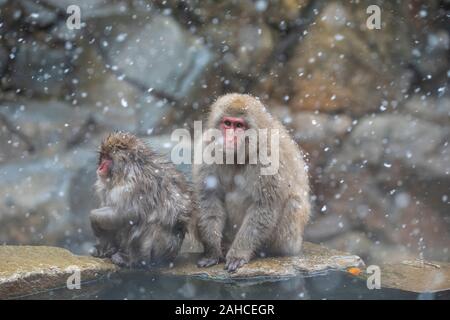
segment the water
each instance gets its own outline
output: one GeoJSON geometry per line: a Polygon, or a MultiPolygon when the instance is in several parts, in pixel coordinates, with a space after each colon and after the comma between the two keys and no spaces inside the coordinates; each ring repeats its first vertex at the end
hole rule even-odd
{"type": "Polygon", "coordinates": [[[204,280],[195,278],[181,277],[155,276],[140,272],[127,272],[101,281],[88,284],[82,284],[81,290],[58,289],[43,293],[26,297],[26,299],[141,299],[168,299],[172,300],[185,299],[266,299],[270,300],[279,299],[349,299],[353,300],[366,299],[450,299],[450,291],[435,293],[418,294],[394,289],[369,290],[364,281],[341,272],[332,272],[322,275],[311,277],[299,277],[281,280],[258,282],[243,281],[230,283],[204,280]]]}

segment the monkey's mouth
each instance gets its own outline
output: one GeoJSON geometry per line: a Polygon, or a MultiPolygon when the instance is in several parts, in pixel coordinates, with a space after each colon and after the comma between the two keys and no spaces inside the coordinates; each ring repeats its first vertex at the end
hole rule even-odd
{"type": "Polygon", "coordinates": [[[97,172],[97,174],[100,178],[105,179],[109,177],[109,174],[106,170],[106,172],[103,170],[98,169],[97,172]]]}

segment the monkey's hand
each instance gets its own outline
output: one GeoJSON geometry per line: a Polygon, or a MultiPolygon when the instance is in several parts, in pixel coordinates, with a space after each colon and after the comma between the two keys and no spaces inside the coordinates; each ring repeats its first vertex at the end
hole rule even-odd
{"type": "MultiPolygon", "coordinates": [[[[257,200],[255,204],[251,205],[247,210],[246,216],[239,230],[236,235],[230,248],[226,256],[226,261],[225,268],[230,272],[234,272],[243,265],[249,262],[258,248],[260,248],[270,237],[277,222],[277,218],[279,210],[277,206],[274,206],[271,200],[263,199],[261,200],[257,200]]],[[[262,195],[264,193],[262,189],[261,191],[262,195]]]]}
{"type": "Polygon", "coordinates": [[[101,243],[96,245],[92,254],[92,256],[100,258],[108,258],[115,254],[118,250],[118,249],[113,246],[108,244],[103,244],[101,243]]]}
{"type": "Polygon", "coordinates": [[[231,273],[236,271],[236,270],[249,262],[251,257],[251,253],[242,252],[238,252],[232,249],[230,249],[226,256],[226,261],[224,269],[231,273]]]}
{"type": "Polygon", "coordinates": [[[127,267],[131,266],[129,265],[127,256],[120,252],[116,252],[116,253],[112,255],[111,259],[113,263],[121,267],[127,267]]]}
{"type": "Polygon", "coordinates": [[[197,262],[197,266],[200,267],[210,267],[210,266],[218,264],[220,262],[221,258],[220,256],[208,255],[203,257],[197,262]]]}

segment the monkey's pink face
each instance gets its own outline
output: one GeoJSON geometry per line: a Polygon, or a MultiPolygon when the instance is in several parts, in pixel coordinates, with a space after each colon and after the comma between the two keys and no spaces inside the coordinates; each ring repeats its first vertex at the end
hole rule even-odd
{"type": "Polygon", "coordinates": [[[99,163],[99,165],[97,169],[97,175],[102,178],[107,178],[110,176],[113,163],[112,159],[111,159],[107,157],[102,157],[99,163]]]}
{"type": "Polygon", "coordinates": [[[222,132],[224,139],[225,147],[233,149],[238,147],[238,138],[237,134],[242,133],[249,128],[246,122],[243,118],[235,117],[224,116],[220,124],[220,128],[222,132]]]}

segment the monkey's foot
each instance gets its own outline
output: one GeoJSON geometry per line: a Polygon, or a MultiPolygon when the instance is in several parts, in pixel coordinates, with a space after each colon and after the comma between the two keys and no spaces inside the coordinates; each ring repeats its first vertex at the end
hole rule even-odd
{"type": "Polygon", "coordinates": [[[127,259],[120,253],[116,252],[118,253],[113,254],[111,257],[112,262],[117,265],[123,267],[127,267],[128,265],[127,259]]]}
{"type": "Polygon", "coordinates": [[[231,273],[235,272],[237,269],[241,267],[248,262],[248,259],[242,258],[228,258],[225,265],[224,269],[231,273]]]}
{"type": "Polygon", "coordinates": [[[103,246],[98,245],[96,246],[95,246],[93,251],[92,254],[93,257],[102,258],[109,258],[117,252],[117,249],[113,247],[111,247],[107,248],[103,246]]]}
{"type": "Polygon", "coordinates": [[[203,257],[197,262],[197,266],[200,267],[210,267],[210,266],[218,264],[220,262],[220,258],[218,257],[203,257]]]}

